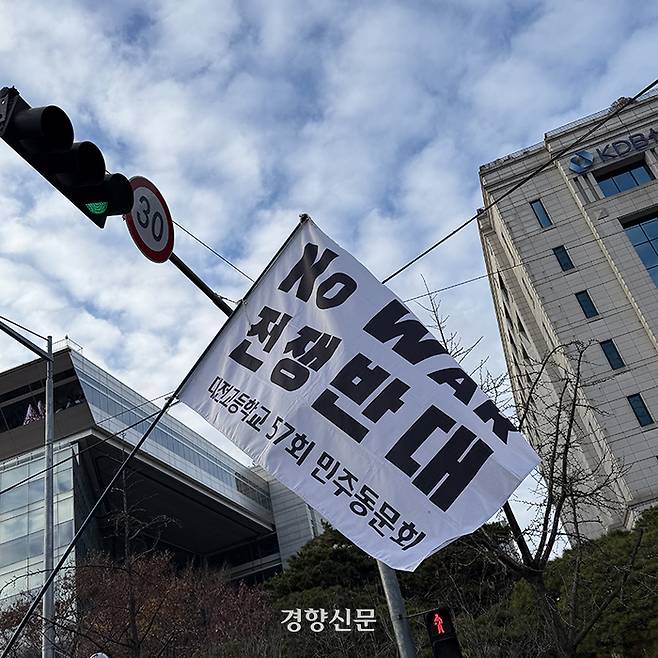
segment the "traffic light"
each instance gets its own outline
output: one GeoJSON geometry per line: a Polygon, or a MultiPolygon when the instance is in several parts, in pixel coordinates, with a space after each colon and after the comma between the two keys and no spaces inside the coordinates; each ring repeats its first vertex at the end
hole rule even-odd
{"type": "Polygon", "coordinates": [[[453,621],[450,609],[444,606],[425,613],[425,623],[430,639],[433,658],[462,658],[462,656],[453,621]]]}
{"type": "Polygon", "coordinates": [[[133,207],[133,191],[127,178],[121,174],[107,174],[102,153],[94,143],[87,141],[74,143],[73,127],[67,115],[59,107],[51,106],[33,108],[23,99],[15,88],[4,87],[0,91],[0,137],[101,229],[105,226],[107,216],[127,214],[133,207]]]}

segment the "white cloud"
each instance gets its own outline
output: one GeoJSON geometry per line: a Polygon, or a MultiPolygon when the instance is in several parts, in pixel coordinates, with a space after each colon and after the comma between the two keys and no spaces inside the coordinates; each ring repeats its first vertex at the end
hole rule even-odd
{"type": "MultiPolygon", "coordinates": [[[[101,145],[109,170],[151,177],[164,193],[175,217],[253,276],[258,274],[296,223],[299,212],[309,212],[325,230],[383,277],[471,215],[480,203],[477,165],[541,139],[544,131],[605,106],[620,95],[630,95],[652,77],[658,9],[649,7],[633,14],[623,2],[556,2],[331,2],[139,1],[49,3],[0,0],[0,76],[3,84],[15,84],[33,105],[57,103],[70,114],[79,138],[91,138],[101,145]]],[[[172,390],[223,321],[222,315],[169,264],[150,264],[135,250],[120,218],[111,218],[104,232],[98,230],[7,149],[0,147],[0,312],[45,333],[67,334],[85,345],[85,353],[148,396],[172,390]]],[[[422,291],[421,272],[435,288],[482,273],[484,267],[474,224],[390,284],[404,298],[422,291]]],[[[496,365],[503,364],[486,281],[446,292],[444,307],[467,340],[484,332],[483,351],[493,351],[496,365]]],[[[175,250],[220,292],[237,300],[250,283],[178,230],[175,250]]],[[[23,353],[5,341],[0,352],[0,365],[6,367],[24,359],[23,353]]]]}

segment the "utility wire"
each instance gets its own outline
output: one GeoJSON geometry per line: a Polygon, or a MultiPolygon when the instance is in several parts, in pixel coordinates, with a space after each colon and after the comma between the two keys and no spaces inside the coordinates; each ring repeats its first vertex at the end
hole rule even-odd
{"type": "Polygon", "coordinates": [[[517,190],[553,163],[587,139],[590,135],[610,120],[619,114],[631,104],[636,101],[643,95],[658,85],[658,79],[656,79],[613,111],[609,113],[595,124],[578,138],[572,142],[527,175],[496,199],[487,204],[473,216],[451,231],[445,236],[388,276],[381,283],[386,283],[462,230],[474,221],[483,213],[487,211],[517,190]]]}
{"type": "MultiPolygon", "coordinates": [[[[503,267],[490,273],[487,273],[434,290],[423,293],[404,300],[402,300],[406,303],[413,301],[480,280],[486,278],[491,278],[498,274],[523,266],[548,258],[556,258],[552,248],[537,256],[525,260],[521,259],[518,263],[503,267]]],[[[561,245],[555,245],[571,249],[591,244],[600,242],[601,238],[595,237],[591,239],[582,241],[568,241],[561,245]]],[[[599,263],[608,261],[605,256],[597,261],[585,261],[583,265],[577,264],[573,271],[583,269],[591,264],[595,262],[599,263]]],[[[597,223],[598,227],[610,221],[620,221],[617,216],[597,223]]],[[[550,280],[556,277],[546,277],[542,279],[536,279],[532,284],[541,283],[550,280]]]]}
{"type": "MultiPolygon", "coordinates": [[[[77,456],[122,434],[127,430],[131,429],[157,415],[160,409],[148,415],[132,424],[127,426],[120,431],[97,441],[97,442],[80,450],[75,454],[65,458],[55,463],[49,468],[45,468],[11,485],[4,489],[0,490],[0,496],[1,496],[18,487],[44,474],[49,470],[53,470],[58,466],[73,459],[77,456]]],[[[124,410],[116,414],[109,416],[98,421],[97,425],[99,425],[127,413],[133,412],[146,404],[153,403],[161,398],[170,396],[172,392],[169,392],[130,408],[124,410]]]]}
{"type": "Polygon", "coordinates": [[[47,337],[41,335],[36,332],[31,330],[24,326],[10,319],[0,315],[0,319],[17,327],[47,342],[47,337]]]}
{"type": "MultiPolygon", "coordinates": [[[[600,319],[606,319],[627,311],[627,309],[619,309],[614,311],[600,313],[596,316],[590,318],[590,323],[600,319]]],[[[590,290],[613,283],[618,283],[618,279],[614,277],[612,278],[598,281],[587,289],[590,290]]],[[[589,261],[574,271],[579,271],[607,262],[607,259],[603,258],[597,260],[589,261]]],[[[575,292],[570,292],[566,294],[549,300],[551,304],[568,299],[575,299],[575,292]]],[[[440,289],[404,301],[414,301],[425,310],[430,310],[417,300],[423,297],[437,293],[445,289],[440,289]]],[[[548,281],[554,280],[553,277],[547,277],[543,279],[536,282],[541,283],[548,281]]],[[[642,327],[632,331],[647,331],[642,327]]],[[[632,332],[626,331],[625,335],[632,332]]],[[[499,271],[502,273],[505,269],[499,271]]]]}
{"type": "Polygon", "coordinates": [[[189,230],[176,221],[172,220],[174,224],[200,244],[236,271],[253,283],[254,279],[247,274],[233,263],[195,235],[189,230]]]}
{"type": "MultiPolygon", "coordinates": [[[[159,421],[164,415],[188,379],[189,373],[165,404],[142,437],[135,445],[93,506],[68,546],[36,596],[1,654],[0,658],[6,658],[16,643],[47,589],[51,584],[99,507],[105,496],[111,489],[129,462],[137,453],[159,421]]],[[[658,78],[613,112],[608,114],[580,137],[521,180],[496,200],[488,204],[484,208],[423,252],[384,279],[382,283],[387,282],[402,272],[477,219],[481,212],[485,212],[493,206],[511,194],[554,162],[583,141],[596,130],[622,111],[627,106],[658,84],[658,78]]],[[[234,269],[253,282],[251,278],[209,246],[175,221],[180,228],[234,269]]]]}

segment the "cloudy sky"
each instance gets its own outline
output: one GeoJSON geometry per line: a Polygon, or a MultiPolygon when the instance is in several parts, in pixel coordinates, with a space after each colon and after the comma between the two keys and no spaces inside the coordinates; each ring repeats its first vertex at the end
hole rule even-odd
{"type": "MultiPolygon", "coordinates": [[[[631,96],[656,76],[658,4],[646,3],[636,12],[623,0],[530,2],[526,0],[344,1],[115,0],[110,3],[0,0],[0,85],[15,85],[31,105],[59,104],[71,117],[78,139],[91,139],[102,147],[109,170],[153,179],[165,196],[175,219],[254,277],[306,211],[323,229],[382,278],[474,213],[481,203],[477,166],[542,139],[543,132],[606,107],[619,96],[631,96]]],[[[79,213],[8,148],[0,143],[0,313],[57,339],[67,334],[84,347],[84,354],[150,398],[174,388],[225,319],[171,264],[150,264],[134,247],[121,217],[111,218],[102,232],[79,213]]],[[[423,276],[434,289],[481,274],[484,268],[475,224],[389,284],[403,299],[423,291],[423,276]]],[[[499,340],[486,279],[445,293],[442,306],[467,341],[483,335],[483,352],[492,353],[492,368],[503,368],[499,340]]],[[[174,248],[218,293],[239,300],[250,282],[179,230],[174,248]]],[[[8,338],[0,340],[0,369],[31,358],[8,338]]]]}

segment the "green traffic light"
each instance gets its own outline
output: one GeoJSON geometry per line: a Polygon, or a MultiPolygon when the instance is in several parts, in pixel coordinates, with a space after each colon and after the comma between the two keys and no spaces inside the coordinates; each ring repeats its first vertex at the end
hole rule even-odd
{"type": "Polygon", "coordinates": [[[89,203],[85,204],[86,207],[92,214],[101,215],[105,214],[108,208],[108,204],[107,200],[102,202],[97,202],[89,203]]]}

